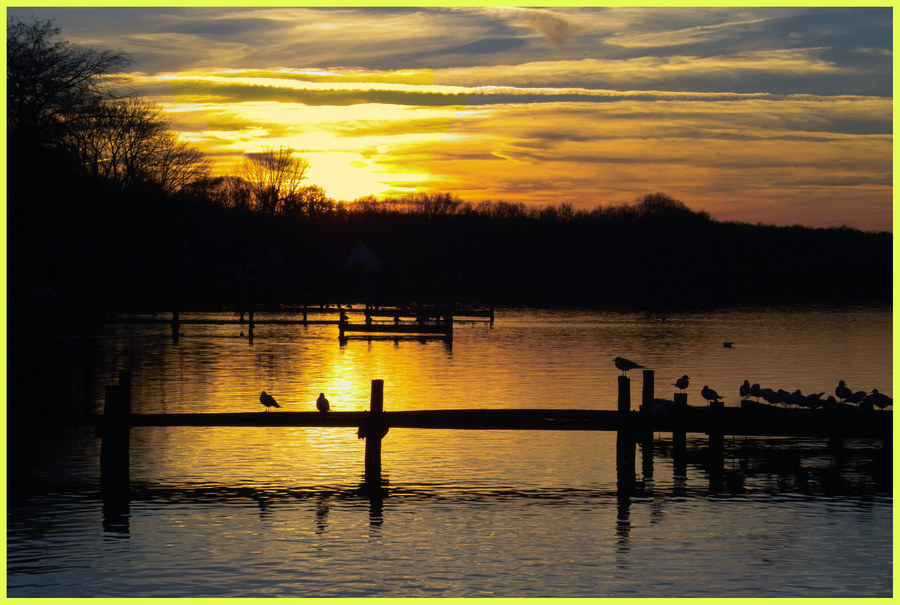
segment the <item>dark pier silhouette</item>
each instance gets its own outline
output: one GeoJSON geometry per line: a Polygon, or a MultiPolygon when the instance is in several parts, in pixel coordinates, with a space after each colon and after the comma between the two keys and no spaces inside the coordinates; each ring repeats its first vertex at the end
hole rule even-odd
{"type": "Polygon", "coordinates": [[[687,393],[675,393],[672,401],[654,397],[654,371],[644,369],[641,402],[637,410],[631,408],[631,378],[619,376],[616,410],[566,409],[467,409],[384,411],[384,381],[372,380],[369,411],[332,412],[273,412],[131,414],[131,373],[121,371],[118,384],[107,388],[105,413],[88,417],[102,437],[101,462],[105,524],[112,528],[127,524],[129,501],[129,433],[131,427],[356,427],[358,438],[365,439],[364,480],[361,489],[378,509],[386,491],[382,478],[382,443],[390,428],[477,430],[569,430],[616,431],[617,492],[620,508],[627,514],[629,500],[638,485],[636,466],[638,444],[642,455],[641,476],[652,479],[653,469],[654,433],[671,433],[671,451],[674,478],[686,477],[688,433],[707,435],[706,465],[712,494],[720,491],[724,477],[725,435],[768,437],[800,437],[825,439],[837,456],[845,438],[865,438],[880,441],[886,454],[892,449],[892,411],[841,407],[833,409],[787,409],[744,401],[740,407],[726,407],[719,400],[701,407],[687,405],[687,393]]]}

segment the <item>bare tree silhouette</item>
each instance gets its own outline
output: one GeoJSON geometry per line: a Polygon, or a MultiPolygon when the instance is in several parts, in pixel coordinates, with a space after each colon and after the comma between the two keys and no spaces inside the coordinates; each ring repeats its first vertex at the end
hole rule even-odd
{"type": "Polygon", "coordinates": [[[239,169],[239,176],[248,182],[258,211],[263,214],[273,215],[282,210],[287,199],[289,204],[297,196],[309,166],[309,160],[297,154],[294,149],[287,147],[272,148],[266,147],[260,152],[246,153],[239,169]]]}

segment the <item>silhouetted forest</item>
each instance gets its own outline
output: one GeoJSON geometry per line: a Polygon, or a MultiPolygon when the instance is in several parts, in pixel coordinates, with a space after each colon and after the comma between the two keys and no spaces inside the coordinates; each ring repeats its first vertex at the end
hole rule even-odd
{"type": "Polygon", "coordinates": [[[336,202],[314,185],[301,185],[307,164],[291,150],[271,150],[247,156],[246,171],[234,176],[210,176],[204,157],[169,131],[163,114],[149,102],[121,95],[107,83],[128,61],[121,53],[84,49],[61,41],[51,23],[8,24],[8,238],[10,302],[19,309],[45,305],[72,312],[151,305],[165,310],[180,305],[280,304],[328,301],[471,301],[495,303],[633,307],[652,309],[743,304],[889,302],[892,290],[892,234],[862,232],[846,228],[819,229],[721,222],[662,193],[647,194],[630,204],[599,205],[592,210],[577,210],[570,204],[532,208],[504,202],[467,203],[449,193],[412,195],[397,199],[336,202]]]}

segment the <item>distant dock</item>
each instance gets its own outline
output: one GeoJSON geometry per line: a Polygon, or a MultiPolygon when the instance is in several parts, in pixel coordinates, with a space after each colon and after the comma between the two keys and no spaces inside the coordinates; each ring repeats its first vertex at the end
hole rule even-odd
{"type": "Polygon", "coordinates": [[[116,313],[105,322],[109,324],[160,325],[168,326],[174,341],[178,341],[183,326],[200,325],[238,325],[247,329],[247,338],[252,341],[257,327],[265,325],[339,325],[339,341],[345,343],[351,335],[412,335],[422,337],[439,337],[452,341],[454,322],[483,321],[493,325],[495,317],[494,305],[465,304],[461,303],[439,304],[410,303],[385,305],[324,304],[309,304],[272,308],[256,307],[234,310],[187,308],[166,312],[142,310],[116,313]],[[224,314],[231,317],[195,317],[195,315],[224,314]],[[351,317],[359,317],[362,321],[351,321],[351,317]]]}

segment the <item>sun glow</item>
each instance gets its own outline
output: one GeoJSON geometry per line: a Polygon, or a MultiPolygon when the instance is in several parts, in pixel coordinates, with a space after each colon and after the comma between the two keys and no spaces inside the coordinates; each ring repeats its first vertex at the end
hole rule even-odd
{"type": "Polygon", "coordinates": [[[419,71],[407,73],[385,72],[360,73],[249,71],[244,73],[231,71],[209,74],[190,72],[165,76],[160,79],[173,94],[166,107],[184,137],[197,145],[213,159],[214,172],[231,175],[243,154],[269,148],[288,147],[296,150],[310,161],[306,184],[318,185],[332,199],[348,201],[371,195],[378,197],[420,191],[432,177],[434,154],[440,144],[446,144],[452,126],[464,107],[465,96],[458,87],[433,87],[431,73],[419,71]],[[259,99],[279,90],[288,92],[297,90],[342,91],[359,97],[342,104],[319,105],[309,98],[259,99]],[[378,92],[424,94],[424,104],[399,104],[383,101],[359,102],[378,92]],[[428,104],[428,95],[455,94],[462,105],[428,104]],[[301,81],[307,77],[315,81],[301,81]]]}

